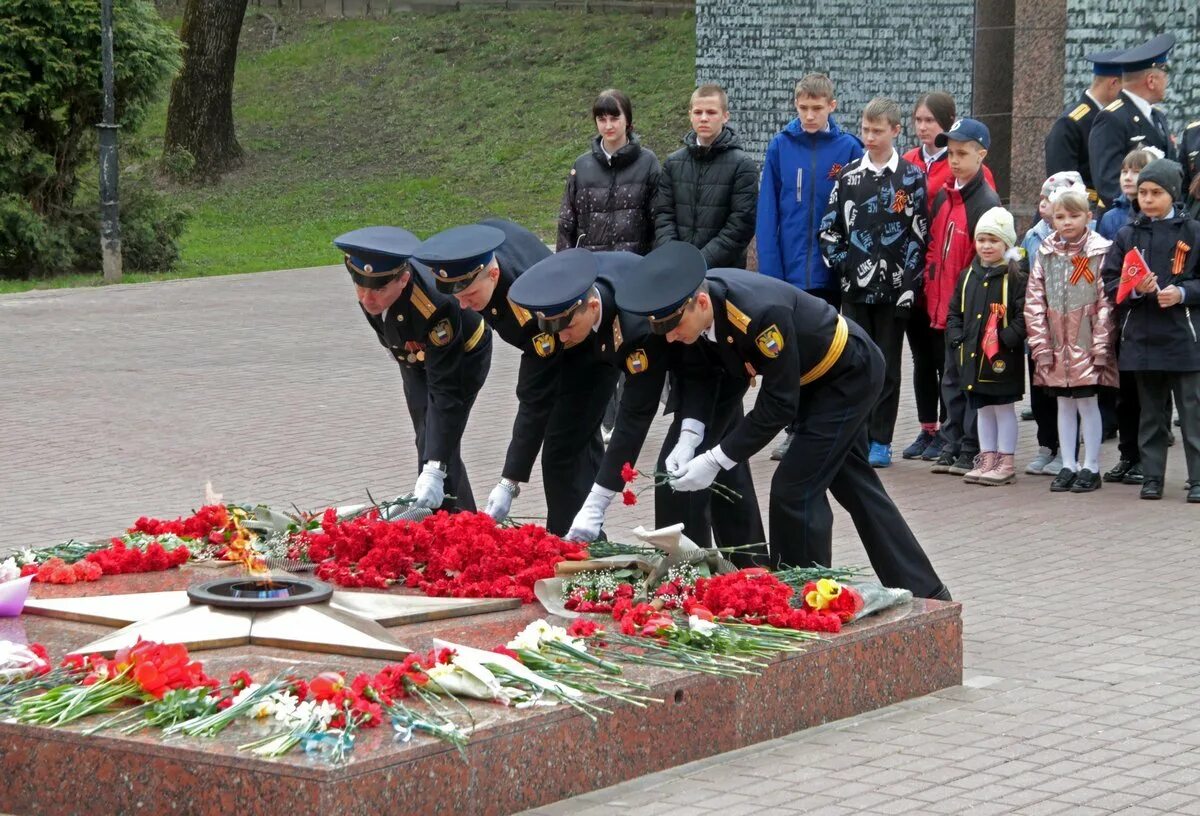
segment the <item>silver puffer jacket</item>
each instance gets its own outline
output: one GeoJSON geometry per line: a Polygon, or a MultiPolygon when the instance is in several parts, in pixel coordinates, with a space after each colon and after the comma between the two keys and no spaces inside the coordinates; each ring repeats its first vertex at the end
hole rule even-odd
{"type": "Polygon", "coordinates": [[[1076,275],[1073,256],[1056,247],[1057,233],[1053,233],[1044,241],[1032,260],[1024,308],[1030,350],[1035,364],[1033,379],[1035,385],[1058,388],[1093,386],[1117,386],[1118,378],[1114,346],[1115,340],[1113,307],[1105,295],[1100,267],[1111,242],[1090,230],[1078,255],[1087,258],[1087,272],[1076,275]]]}

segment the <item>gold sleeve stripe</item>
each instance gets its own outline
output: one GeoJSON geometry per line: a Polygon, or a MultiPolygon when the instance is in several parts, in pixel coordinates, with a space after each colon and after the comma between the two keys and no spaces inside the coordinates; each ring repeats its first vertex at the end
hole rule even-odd
{"type": "Polygon", "coordinates": [[[731,302],[726,300],[726,310],[729,321],[740,331],[744,334],[747,333],[749,325],[751,321],[750,317],[740,310],[731,302]]]}
{"type": "Polygon", "coordinates": [[[468,340],[465,345],[465,351],[470,352],[477,346],[485,333],[487,328],[482,318],[477,327],[468,340]]]}

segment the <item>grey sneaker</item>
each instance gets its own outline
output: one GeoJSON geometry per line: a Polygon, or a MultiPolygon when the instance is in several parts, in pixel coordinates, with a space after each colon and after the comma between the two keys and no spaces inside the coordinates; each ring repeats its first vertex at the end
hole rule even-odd
{"type": "Polygon", "coordinates": [[[1057,476],[1063,467],[1063,462],[1061,454],[1057,454],[1045,467],[1041,472],[1044,475],[1057,476]]]}
{"type": "Polygon", "coordinates": [[[1045,473],[1047,467],[1055,457],[1050,449],[1046,447],[1039,447],[1037,454],[1025,468],[1025,473],[1033,475],[1040,475],[1045,473]]]}

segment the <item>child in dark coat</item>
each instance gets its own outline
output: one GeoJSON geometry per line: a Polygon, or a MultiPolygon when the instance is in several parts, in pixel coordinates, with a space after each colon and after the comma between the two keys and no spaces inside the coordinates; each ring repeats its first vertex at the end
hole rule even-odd
{"type": "Polygon", "coordinates": [[[1200,223],[1187,216],[1179,202],[1182,194],[1182,169],[1177,162],[1162,158],[1147,165],[1139,174],[1137,193],[1140,214],[1119,232],[1101,267],[1107,296],[1117,300],[1127,253],[1138,248],[1151,272],[1117,306],[1117,323],[1120,333],[1119,367],[1122,372],[1135,372],[1141,407],[1139,439],[1144,477],[1141,499],[1162,499],[1171,418],[1170,401],[1172,394],[1179,409],[1189,483],[1187,502],[1200,503],[1200,223]]]}
{"type": "Polygon", "coordinates": [[[1013,215],[1001,207],[994,207],[981,216],[975,228],[976,258],[960,276],[947,314],[946,343],[957,352],[962,388],[971,407],[976,411],[980,452],[974,461],[974,469],[963,475],[964,482],[991,485],[1005,485],[1015,481],[1014,457],[1017,439],[1017,421],[1014,405],[1024,394],[1025,335],[1024,308],[1026,276],[1019,261],[1013,215]]]}

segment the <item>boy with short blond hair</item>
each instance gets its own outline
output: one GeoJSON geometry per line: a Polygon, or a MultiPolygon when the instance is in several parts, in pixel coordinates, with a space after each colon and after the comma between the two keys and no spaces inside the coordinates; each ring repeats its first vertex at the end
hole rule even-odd
{"type": "Polygon", "coordinates": [[[825,261],[837,276],[842,294],[842,313],[864,328],[882,351],[886,362],[883,392],[868,421],[870,441],[869,462],[874,467],[890,467],[892,456],[891,445],[899,401],[900,363],[905,323],[918,294],[925,263],[928,222],[926,180],[921,170],[901,157],[893,144],[901,129],[900,105],[887,97],[875,97],[864,107],[861,133],[868,153],[842,170],[835,181],[821,225],[820,242],[825,261]]]}

